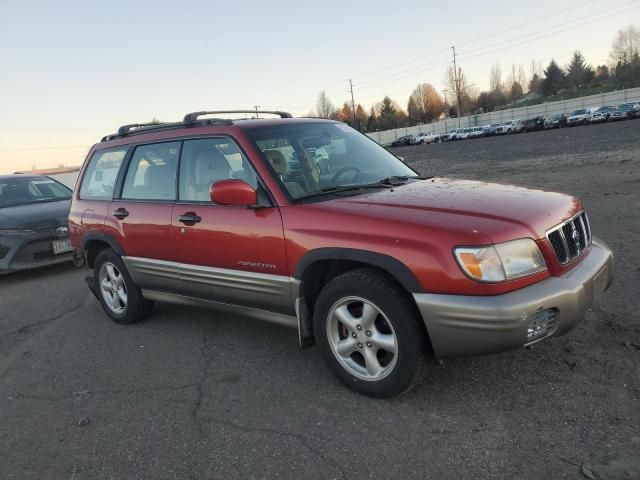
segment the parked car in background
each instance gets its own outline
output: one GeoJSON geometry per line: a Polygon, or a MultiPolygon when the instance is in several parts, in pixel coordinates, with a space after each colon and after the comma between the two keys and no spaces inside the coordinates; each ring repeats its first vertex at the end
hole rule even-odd
{"type": "Polygon", "coordinates": [[[471,128],[463,128],[458,131],[457,138],[460,140],[468,139],[469,137],[469,133],[471,132],[471,128]]]}
{"type": "Polygon", "coordinates": [[[468,134],[468,138],[476,138],[483,137],[484,135],[484,127],[480,126],[476,127],[471,128],[469,133],[468,134]]]}
{"type": "Polygon", "coordinates": [[[463,129],[459,128],[461,129],[454,129],[450,130],[446,133],[441,135],[441,141],[454,141],[459,139],[459,135],[463,132],[463,129]]]}
{"type": "Polygon", "coordinates": [[[0,274],[69,261],[73,258],[67,222],[72,192],[69,188],[48,177],[22,174],[0,176],[0,274]]]}
{"type": "Polygon", "coordinates": [[[595,109],[587,108],[585,109],[580,109],[573,112],[568,116],[567,121],[567,126],[584,125],[591,122],[593,113],[595,109]]]}
{"type": "Polygon", "coordinates": [[[414,138],[414,135],[406,135],[404,136],[399,138],[392,142],[391,146],[393,147],[406,146],[411,145],[414,138]]]}
{"type": "Polygon", "coordinates": [[[591,120],[592,123],[596,123],[605,122],[609,120],[612,112],[615,110],[615,107],[609,106],[604,106],[597,109],[593,114],[591,120]]]}
{"type": "Polygon", "coordinates": [[[560,113],[545,119],[544,126],[545,129],[564,128],[567,124],[567,120],[568,116],[564,113],[560,113]]]}
{"type": "Polygon", "coordinates": [[[440,135],[429,132],[424,132],[426,133],[421,133],[416,135],[415,139],[417,144],[427,144],[436,143],[440,142],[440,135]]]}
{"type": "Polygon", "coordinates": [[[496,134],[500,135],[503,134],[510,134],[522,132],[524,128],[524,122],[521,120],[511,120],[501,125],[496,128],[496,134]]]}
{"type": "Polygon", "coordinates": [[[524,122],[524,131],[530,132],[531,131],[535,131],[544,129],[544,125],[545,119],[543,116],[538,116],[533,118],[529,119],[524,122]]]}
{"type": "Polygon", "coordinates": [[[640,102],[630,102],[621,105],[615,110],[611,113],[610,120],[622,120],[636,118],[640,118],[640,102]]]}
{"type": "Polygon", "coordinates": [[[500,127],[500,124],[491,124],[484,127],[483,128],[484,132],[484,136],[492,136],[497,135],[497,128],[500,127]]]}

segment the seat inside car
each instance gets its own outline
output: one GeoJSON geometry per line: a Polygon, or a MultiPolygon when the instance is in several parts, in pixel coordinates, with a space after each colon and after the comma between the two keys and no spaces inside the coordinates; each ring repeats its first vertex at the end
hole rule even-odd
{"type": "Polygon", "coordinates": [[[216,149],[210,147],[202,150],[195,154],[195,161],[193,166],[195,179],[193,187],[193,199],[199,201],[206,201],[210,200],[210,188],[212,184],[218,181],[232,178],[232,169],[227,159],[216,149]]]}
{"type": "Polygon", "coordinates": [[[302,196],[307,192],[296,182],[285,181],[288,169],[287,163],[283,154],[278,150],[274,149],[270,149],[263,152],[265,156],[277,174],[283,182],[286,188],[295,199],[302,196]]]}
{"type": "Polygon", "coordinates": [[[165,164],[149,165],[144,173],[144,194],[146,198],[161,199],[172,199],[175,188],[175,169],[169,168],[169,166],[165,164]]]}

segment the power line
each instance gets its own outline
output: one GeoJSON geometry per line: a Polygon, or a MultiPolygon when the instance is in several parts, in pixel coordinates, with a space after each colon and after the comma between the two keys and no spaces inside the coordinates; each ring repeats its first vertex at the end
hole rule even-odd
{"type": "Polygon", "coordinates": [[[637,2],[637,0],[632,1],[596,12],[590,14],[570,21],[540,30],[512,38],[488,45],[467,50],[459,56],[470,58],[491,53],[527,43],[536,40],[561,33],[582,26],[613,16],[638,8],[640,5],[637,5],[627,10],[619,11],[604,17],[600,16],[602,14],[621,7],[624,7],[637,2]],[[599,16],[592,20],[543,35],[537,36],[524,42],[513,44],[480,54],[469,56],[469,53],[487,49],[499,45],[503,45],[507,42],[510,42],[551,30],[564,26],[568,23],[573,23],[593,16],[595,15],[599,16]]]}
{"type": "Polygon", "coordinates": [[[0,149],[0,152],[10,152],[33,151],[38,151],[59,150],[66,149],[85,148],[89,148],[89,145],[85,144],[86,145],[74,145],[62,146],[40,147],[25,148],[5,149],[0,149]]]}
{"type": "MultiPolygon", "coordinates": [[[[459,43],[458,45],[466,45],[473,42],[474,43],[489,38],[526,26],[533,24],[571,10],[588,5],[595,2],[597,0],[587,0],[571,7],[565,8],[542,16],[525,23],[514,25],[499,31],[459,43]]],[[[397,64],[391,65],[383,68],[357,75],[353,78],[359,79],[375,75],[382,72],[387,71],[416,62],[429,56],[437,54],[449,50],[445,48],[433,52],[427,55],[422,55],[397,64]]],[[[418,66],[411,70],[414,73],[406,73],[410,70],[396,73],[390,76],[394,77],[399,76],[393,80],[405,78],[411,75],[424,72],[424,66],[418,66]]],[[[382,82],[378,83],[379,79],[375,79],[370,82],[365,84],[360,87],[362,89],[389,82],[382,82]]],[[[474,51],[485,48],[490,48],[490,45],[472,50],[474,51]]],[[[298,101],[282,105],[284,106],[292,105],[298,101]]],[[[303,98],[302,100],[313,97],[312,95],[303,98]]],[[[626,5],[624,4],[617,7],[626,5]]]]}
{"type": "Polygon", "coordinates": [[[568,11],[574,10],[578,7],[583,7],[589,4],[593,3],[598,0],[589,0],[585,2],[580,2],[568,8],[563,9],[523,23],[489,34],[479,37],[474,38],[470,40],[458,43],[458,46],[465,45],[496,36],[506,32],[514,30],[519,28],[528,26],[532,24],[559,14],[564,13],[568,11]]]}

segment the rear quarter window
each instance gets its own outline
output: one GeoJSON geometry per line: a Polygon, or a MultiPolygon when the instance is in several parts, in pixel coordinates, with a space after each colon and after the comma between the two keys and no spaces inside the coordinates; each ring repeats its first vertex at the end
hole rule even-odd
{"type": "Polygon", "coordinates": [[[80,189],[80,199],[107,200],[112,200],[115,186],[120,167],[126,154],[128,147],[121,147],[119,148],[96,151],[90,159],[89,164],[83,177],[80,189]]]}

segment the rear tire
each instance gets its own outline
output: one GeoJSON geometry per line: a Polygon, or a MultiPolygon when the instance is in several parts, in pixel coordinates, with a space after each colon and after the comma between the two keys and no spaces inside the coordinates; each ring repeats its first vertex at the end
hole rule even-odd
{"type": "Polygon", "coordinates": [[[379,398],[391,397],[404,393],[420,382],[433,358],[426,332],[415,306],[404,291],[385,275],[375,269],[358,269],[336,277],[325,286],[318,297],[314,310],[314,334],[328,367],[346,385],[356,391],[379,398]]]}
{"type": "Polygon", "coordinates": [[[95,259],[93,279],[94,283],[94,291],[106,314],[115,322],[121,324],[131,324],[140,321],[152,310],[153,302],[143,298],[140,288],[135,284],[130,276],[122,259],[111,249],[104,249],[95,259]]]}

